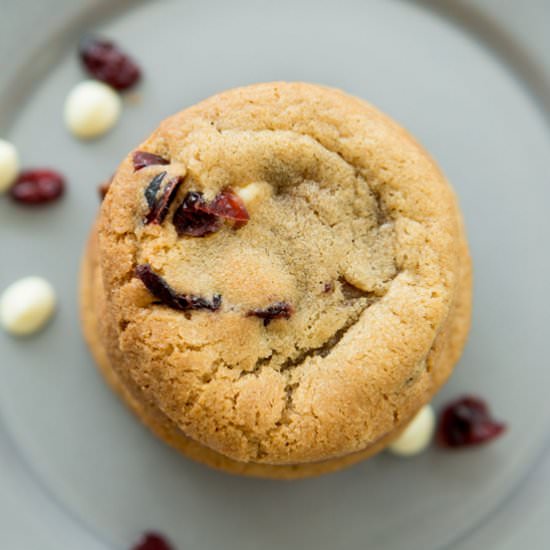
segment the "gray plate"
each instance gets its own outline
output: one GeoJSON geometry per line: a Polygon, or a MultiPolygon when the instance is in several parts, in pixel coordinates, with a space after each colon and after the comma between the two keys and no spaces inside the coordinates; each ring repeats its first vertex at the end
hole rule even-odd
{"type": "Polygon", "coordinates": [[[34,339],[20,340],[1,335],[0,394],[2,461],[9,465],[0,475],[11,499],[0,499],[0,511],[22,506],[34,519],[19,517],[7,527],[2,544],[15,549],[82,548],[126,548],[146,528],[158,528],[184,549],[348,549],[433,550],[455,543],[492,512],[524,477],[540,452],[550,429],[549,371],[545,344],[550,308],[545,276],[550,266],[546,253],[550,224],[548,216],[550,133],[528,87],[513,67],[494,56],[461,27],[414,4],[382,0],[296,1],[209,1],[135,3],[122,16],[107,18],[98,29],[121,42],[142,62],[146,74],[137,105],[128,104],[118,127],[105,138],[85,145],[72,139],[63,128],[61,113],[65,94],[83,76],[75,58],[74,37],[86,30],[96,14],[76,17],[57,29],[41,54],[26,64],[25,73],[4,87],[4,135],[18,145],[26,165],[52,165],[64,171],[71,182],[69,193],[60,204],[31,212],[0,200],[0,240],[4,254],[0,269],[0,288],[22,275],[38,273],[52,280],[62,302],[56,320],[34,339]],[[346,471],[319,479],[288,483],[232,478],[189,462],[150,436],[103,385],[80,338],[76,300],[79,255],[97,208],[96,185],[112,172],[121,157],[154,128],[160,119],[211,94],[233,86],[274,79],[303,80],[334,85],[372,101],[412,131],[436,157],[459,193],[467,223],[475,265],[475,311],[472,337],[455,375],[437,399],[436,404],[466,391],[482,394],[511,426],[508,435],[492,445],[472,452],[446,453],[435,449],[408,461],[384,455],[346,471]]]}

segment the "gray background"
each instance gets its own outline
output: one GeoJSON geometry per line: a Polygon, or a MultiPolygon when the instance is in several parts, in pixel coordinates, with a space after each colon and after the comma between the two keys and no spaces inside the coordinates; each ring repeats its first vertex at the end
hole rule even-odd
{"type": "MultiPolygon", "coordinates": [[[[550,18],[550,2],[542,0],[530,0],[526,2],[498,0],[461,1],[430,3],[437,9],[448,10],[458,19],[465,18],[472,27],[472,14],[476,14],[474,26],[483,31],[485,25],[492,29],[487,39],[521,67],[522,75],[539,95],[542,103],[550,101],[550,58],[546,52],[550,51],[550,34],[547,29],[550,18]],[[502,27],[503,34],[494,31],[502,27]]],[[[520,489],[488,520],[469,537],[454,547],[460,550],[487,548],[510,549],[527,548],[535,550],[550,547],[550,498],[547,493],[550,480],[550,453],[546,453],[520,489]]],[[[58,534],[58,548],[77,547],[81,549],[96,548],[94,541],[83,539],[88,535],[68,522],[62,521],[63,513],[52,505],[36,488],[36,483],[26,476],[15,474],[21,468],[12,449],[4,438],[0,438],[0,470],[14,472],[13,476],[0,476],[0,498],[4,504],[9,501],[9,506],[2,506],[3,515],[0,519],[3,540],[21,540],[21,548],[26,548],[24,540],[29,540],[29,550],[33,548],[31,541],[41,538],[41,530],[45,540],[52,541],[51,524],[63,525],[63,532],[58,534]],[[33,513],[26,504],[27,498],[34,502],[33,513]]],[[[100,1],[51,0],[0,0],[0,53],[2,61],[0,79],[0,94],[3,82],[8,82],[16,75],[23,82],[26,76],[17,74],[19,62],[49,35],[62,20],[85,9],[95,10],[100,1]]],[[[3,103],[0,107],[0,115],[9,120],[9,113],[1,111],[9,103],[3,103]]],[[[41,52],[47,65],[49,52],[41,52]]]]}

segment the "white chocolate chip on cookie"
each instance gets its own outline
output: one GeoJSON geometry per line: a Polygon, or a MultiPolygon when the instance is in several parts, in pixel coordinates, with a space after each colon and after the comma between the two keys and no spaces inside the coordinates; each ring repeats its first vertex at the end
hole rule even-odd
{"type": "Polygon", "coordinates": [[[240,197],[247,207],[249,207],[259,202],[262,198],[267,197],[269,193],[268,189],[265,189],[270,186],[266,184],[256,183],[251,183],[243,187],[235,189],[235,193],[240,197]]]}

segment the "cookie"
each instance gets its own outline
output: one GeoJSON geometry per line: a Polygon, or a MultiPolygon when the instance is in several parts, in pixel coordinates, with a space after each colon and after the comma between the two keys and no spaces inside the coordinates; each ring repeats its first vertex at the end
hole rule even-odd
{"type": "MultiPolygon", "coordinates": [[[[339,458],[318,462],[290,465],[274,465],[232,460],[189,438],[172,422],[144,400],[140,401],[122,384],[111,366],[109,359],[99,336],[99,321],[105,313],[104,305],[105,297],[103,290],[101,272],[97,263],[97,233],[93,232],[82,266],[81,289],[81,308],[83,329],[89,346],[100,370],[107,381],[145,425],[156,435],[186,456],[202,464],[233,474],[276,479],[296,479],[315,476],[336,471],[345,467],[350,466],[375,454],[388,445],[401,431],[407,425],[407,421],[368,449],[339,458]]],[[[451,345],[446,348],[446,355],[439,360],[446,362],[442,371],[450,372],[454,363],[460,354],[462,342],[469,327],[470,305],[470,264],[465,253],[463,277],[457,295],[456,311],[444,333],[445,338],[452,333],[458,345],[451,345]]],[[[445,341],[441,335],[437,341],[445,341]]]]}
{"type": "Polygon", "coordinates": [[[220,94],[170,118],[122,162],[106,196],[84,260],[81,295],[84,332],[103,373],[141,419],[160,437],[192,458],[234,473],[281,478],[303,477],[331,471],[370,456],[388,444],[447,379],[463,347],[469,325],[471,293],[470,259],[454,194],[431,158],[405,131],[369,104],[336,90],[306,84],[274,83],[251,86],[220,94]]]}

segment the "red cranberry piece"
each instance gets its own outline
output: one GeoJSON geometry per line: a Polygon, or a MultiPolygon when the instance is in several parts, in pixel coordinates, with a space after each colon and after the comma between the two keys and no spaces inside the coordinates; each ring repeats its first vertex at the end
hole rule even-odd
{"type": "Polygon", "coordinates": [[[64,194],[65,182],[64,177],[59,173],[55,171],[47,169],[36,169],[21,172],[19,176],[11,188],[10,193],[11,197],[16,201],[25,204],[33,205],[47,203],[56,200],[64,194]]]}
{"type": "Polygon", "coordinates": [[[153,209],[155,205],[157,197],[158,192],[161,186],[163,180],[167,173],[168,172],[164,171],[154,176],[145,189],[144,193],[149,209],[153,209]]]}
{"type": "Polygon", "coordinates": [[[214,294],[210,300],[202,297],[191,294],[181,294],[172,289],[165,279],[155,273],[149,264],[141,264],[136,267],[136,275],[153,295],[165,305],[169,307],[180,311],[197,310],[206,309],[214,312],[220,308],[222,300],[220,294],[214,294]]]}
{"type": "Polygon", "coordinates": [[[175,177],[170,179],[166,184],[158,196],[161,183],[167,172],[163,172],[152,179],[145,192],[146,199],[149,205],[149,210],[145,217],[144,224],[152,223],[157,224],[162,224],[168,213],[171,203],[172,203],[183,180],[181,177],[175,177]]]}
{"type": "Polygon", "coordinates": [[[170,163],[170,161],[158,155],[151,153],[143,151],[135,151],[132,158],[134,167],[134,171],[138,171],[148,166],[155,165],[166,165],[170,163]]]}
{"type": "Polygon", "coordinates": [[[221,226],[219,218],[214,214],[209,212],[207,204],[201,192],[189,191],[185,197],[182,203],[176,210],[173,217],[173,223],[179,236],[184,236],[203,237],[219,230],[221,226]]]}
{"type": "Polygon", "coordinates": [[[247,314],[247,316],[254,316],[263,319],[264,326],[268,326],[271,321],[275,319],[289,319],[294,312],[293,306],[287,302],[281,301],[272,304],[266,308],[262,309],[256,309],[250,310],[247,314]]]}
{"type": "Polygon", "coordinates": [[[221,218],[235,222],[235,227],[238,228],[244,226],[248,221],[250,217],[241,198],[230,189],[226,189],[216,196],[208,208],[209,212],[218,216],[221,218]]]}
{"type": "Polygon", "coordinates": [[[132,547],[132,550],[174,550],[173,546],[168,542],[166,538],[159,534],[153,532],[149,532],[144,534],[142,538],[137,544],[132,547]]]}
{"type": "Polygon", "coordinates": [[[326,282],[323,287],[323,292],[326,293],[331,293],[334,291],[335,287],[333,282],[331,280],[330,282],[326,282]]]}
{"type": "Polygon", "coordinates": [[[79,50],[80,59],[90,75],[96,79],[101,81],[120,91],[125,90],[133,86],[141,78],[141,72],[137,64],[112,41],[101,39],[94,37],[85,37],[81,42],[79,50]]]}
{"type": "Polygon", "coordinates": [[[445,407],[440,416],[437,433],[437,440],[440,446],[453,448],[483,444],[503,434],[506,428],[505,424],[494,420],[491,416],[488,406],[482,399],[471,396],[464,396],[452,402],[445,407]]]}
{"type": "Polygon", "coordinates": [[[234,221],[234,228],[238,229],[246,224],[249,219],[249,215],[242,200],[230,188],[219,193],[209,204],[205,200],[202,193],[193,191],[188,192],[182,203],[175,212],[173,222],[179,235],[202,237],[215,232],[221,228],[221,220],[234,221]]]}
{"type": "Polygon", "coordinates": [[[172,203],[183,180],[181,177],[174,177],[168,181],[156,203],[151,217],[153,223],[162,224],[168,213],[171,203],[172,203]]]}

